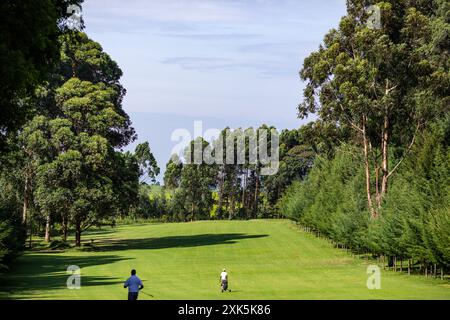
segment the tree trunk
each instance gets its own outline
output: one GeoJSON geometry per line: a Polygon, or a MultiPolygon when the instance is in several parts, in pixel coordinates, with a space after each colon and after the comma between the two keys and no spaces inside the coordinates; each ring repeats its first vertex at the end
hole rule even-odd
{"type": "Polygon", "coordinates": [[[50,242],[51,238],[50,234],[51,222],[51,218],[49,213],[46,218],[45,235],[45,242],[50,242]]]}
{"type": "Polygon", "coordinates": [[[368,153],[369,143],[366,134],[366,118],[367,117],[363,116],[362,127],[363,142],[364,158],[365,171],[366,183],[366,190],[368,207],[370,211],[372,219],[376,219],[377,215],[373,207],[372,201],[371,190],[370,170],[369,161],[369,157],[368,153]]]}
{"type": "Polygon", "coordinates": [[[22,220],[22,224],[25,225],[27,221],[27,215],[29,204],[29,179],[27,174],[25,178],[24,195],[23,203],[22,220]]]}
{"type": "Polygon", "coordinates": [[[32,220],[30,217],[30,225],[29,230],[30,228],[29,241],[29,248],[32,248],[32,243],[33,227],[32,220]]]}
{"type": "Polygon", "coordinates": [[[389,256],[388,259],[388,268],[390,271],[390,268],[394,266],[394,258],[393,256],[389,256]]]}
{"type": "Polygon", "coordinates": [[[382,177],[380,194],[377,203],[377,207],[380,208],[381,206],[382,200],[384,196],[387,191],[388,183],[388,173],[389,175],[388,166],[388,155],[389,133],[389,119],[387,113],[384,117],[384,120],[382,134],[382,164],[381,168],[382,172],[382,177]]]}
{"type": "Polygon", "coordinates": [[[75,237],[75,241],[76,239],[75,244],[78,247],[82,246],[81,245],[81,226],[79,222],[76,223],[75,237]]]}
{"type": "Polygon", "coordinates": [[[231,220],[234,214],[235,210],[235,202],[234,195],[231,195],[230,208],[229,215],[229,219],[231,220]]]}
{"type": "Polygon", "coordinates": [[[375,199],[377,204],[380,203],[381,203],[380,182],[380,167],[379,167],[377,162],[375,161],[374,165],[375,167],[375,199]]]}
{"type": "Polygon", "coordinates": [[[255,170],[255,186],[254,203],[254,210],[255,218],[257,215],[258,208],[258,204],[259,186],[259,178],[255,170]]]}
{"type": "MultiPolygon", "coordinates": [[[[282,186],[278,185],[277,192],[277,202],[279,201],[280,197],[281,189],[280,191],[281,187],[282,186]]],[[[278,211],[278,219],[281,219],[281,211],[282,210],[278,211]]]]}
{"type": "Polygon", "coordinates": [[[223,197],[223,193],[224,175],[224,171],[223,169],[221,175],[220,180],[219,193],[218,206],[218,210],[221,214],[222,212],[222,207],[223,197]]]}
{"type": "Polygon", "coordinates": [[[247,175],[248,173],[246,168],[245,171],[243,178],[242,195],[242,206],[244,210],[245,213],[247,213],[246,203],[245,198],[245,194],[247,179],[247,175]]]}
{"type": "Polygon", "coordinates": [[[67,241],[68,226],[67,225],[67,220],[63,215],[62,220],[62,237],[64,242],[67,241]]]}

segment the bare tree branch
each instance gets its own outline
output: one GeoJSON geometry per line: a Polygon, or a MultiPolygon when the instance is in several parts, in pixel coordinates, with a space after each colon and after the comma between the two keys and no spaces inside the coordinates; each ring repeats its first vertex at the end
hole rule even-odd
{"type": "Polygon", "coordinates": [[[421,125],[419,124],[421,123],[417,123],[416,128],[411,141],[407,148],[402,157],[389,173],[388,172],[387,178],[388,178],[393,174],[403,161],[406,157],[410,151],[415,141],[416,136],[419,129],[421,125]]]}

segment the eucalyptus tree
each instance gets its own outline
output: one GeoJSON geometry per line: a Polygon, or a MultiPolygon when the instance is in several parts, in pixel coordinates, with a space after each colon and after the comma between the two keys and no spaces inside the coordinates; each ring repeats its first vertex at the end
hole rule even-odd
{"type": "Polygon", "coordinates": [[[144,177],[149,177],[154,184],[156,181],[156,176],[160,174],[160,169],[157,164],[157,162],[153,154],[152,154],[149,142],[144,142],[136,146],[134,155],[139,165],[139,170],[140,176],[144,177]]]}
{"type": "Polygon", "coordinates": [[[169,189],[175,189],[179,187],[180,186],[181,174],[183,166],[183,164],[180,159],[178,155],[174,154],[169,160],[167,164],[166,165],[166,169],[165,171],[163,181],[164,179],[164,186],[169,189]]]}
{"type": "Polygon", "coordinates": [[[280,163],[278,173],[264,178],[264,185],[268,200],[271,204],[275,204],[280,198],[287,187],[295,180],[301,180],[306,177],[307,173],[312,166],[316,153],[311,145],[312,143],[309,139],[305,139],[300,129],[288,130],[286,129],[282,131],[280,138],[280,163]]]}
{"type": "Polygon", "coordinates": [[[414,143],[417,133],[426,125],[427,121],[443,111],[448,105],[448,43],[440,28],[448,29],[448,18],[439,18],[438,14],[445,5],[445,1],[434,1],[430,4],[426,1],[402,1],[394,0],[381,2],[357,0],[349,0],[347,4],[347,15],[342,18],[337,29],[333,29],[325,36],[323,45],[315,52],[305,59],[300,78],[307,81],[304,93],[305,99],[299,106],[299,116],[303,118],[312,113],[316,113],[323,121],[333,123],[337,126],[352,128],[364,156],[367,202],[372,218],[376,218],[380,210],[384,196],[388,189],[389,180],[398,168],[414,143]],[[375,3],[381,15],[381,23],[376,29],[366,22],[373,12],[366,10],[375,3]]]}
{"type": "Polygon", "coordinates": [[[187,218],[193,220],[207,217],[213,204],[212,191],[215,187],[215,180],[217,173],[217,167],[213,164],[209,164],[202,160],[198,163],[196,160],[196,154],[201,153],[201,157],[203,156],[203,152],[209,145],[209,143],[200,137],[190,143],[186,148],[184,157],[187,162],[183,166],[181,176],[181,181],[180,186],[184,191],[185,201],[185,205],[188,210],[189,214],[187,218]]]}
{"type": "Polygon", "coordinates": [[[215,180],[215,184],[217,192],[217,206],[216,215],[220,218],[227,216],[231,219],[237,214],[242,205],[240,202],[242,179],[242,167],[244,163],[240,163],[238,156],[239,148],[238,143],[243,137],[243,132],[241,128],[232,130],[228,127],[221,131],[219,135],[211,144],[215,161],[216,175],[215,180]]]}

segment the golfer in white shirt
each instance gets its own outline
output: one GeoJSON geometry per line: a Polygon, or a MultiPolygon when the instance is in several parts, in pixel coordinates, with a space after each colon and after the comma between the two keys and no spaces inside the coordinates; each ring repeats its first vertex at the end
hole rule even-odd
{"type": "MultiPolygon", "coordinates": [[[[228,287],[228,273],[227,273],[225,268],[224,268],[220,275],[221,290],[222,292],[227,291],[228,287]]],[[[230,292],[232,291],[230,290],[229,290],[230,292]]]]}

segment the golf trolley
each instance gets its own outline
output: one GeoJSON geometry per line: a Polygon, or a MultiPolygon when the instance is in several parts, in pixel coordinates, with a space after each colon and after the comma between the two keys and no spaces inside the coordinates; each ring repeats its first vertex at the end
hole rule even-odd
{"type": "Polygon", "coordinates": [[[225,291],[226,293],[227,289],[230,293],[231,291],[231,289],[228,289],[228,281],[222,281],[221,284],[221,291],[223,292],[225,291]]]}

